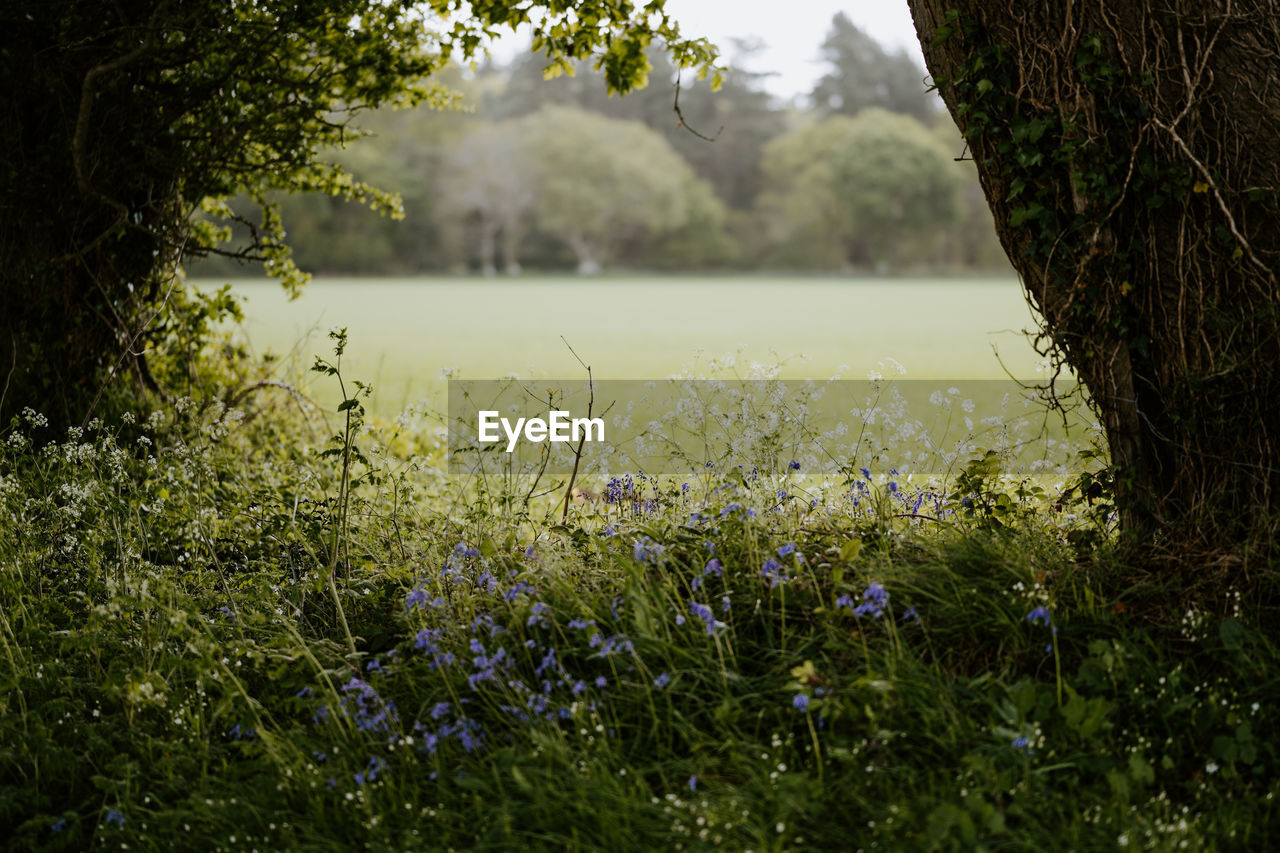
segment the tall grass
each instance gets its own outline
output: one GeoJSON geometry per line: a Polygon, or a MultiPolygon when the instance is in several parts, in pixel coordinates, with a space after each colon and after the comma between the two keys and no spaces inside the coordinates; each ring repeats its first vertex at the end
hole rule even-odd
{"type": "Polygon", "coordinates": [[[950,482],[931,483],[928,512],[903,512],[918,496],[883,472],[808,494],[787,477],[719,475],[689,484],[632,478],[572,507],[566,524],[552,499],[531,500],[517,482],[482,490],[448,480],[393,427],[348,427],[308,444],[306,428],[289,411],[186,401],[52,437],[34,412],[5,432],[0,467],[0,815],[11,848],[530,849],[1266,849],[1276,844],[1278,650],[1246,598],[1230,588],[1172,615],[1160,590],[1108,551],[1107,507],[1083,486],[1066,494],[1003,475],[997,458],[980,458],[950,482]]]}

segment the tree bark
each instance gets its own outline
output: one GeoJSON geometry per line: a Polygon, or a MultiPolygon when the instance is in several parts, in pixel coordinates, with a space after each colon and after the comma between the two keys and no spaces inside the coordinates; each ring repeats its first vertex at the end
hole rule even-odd
{"type": "Polygon", "coordinates": [[[1113,466],[1121,527],[1134,542],[1187,552],[1190,547],[1233,553],[1257,544],[1273,549],[1280,481],[1280,295],[1276,273],[1280,251],[1280,2],[1276,0],[1126,0],[1110,3],[1025,3],[1020,0],[908,0],[928,67],[953,118],[966,137],[1002,242],[1044,324],[1039,343],[1086,385],[1105,430],[1113,466]]]}

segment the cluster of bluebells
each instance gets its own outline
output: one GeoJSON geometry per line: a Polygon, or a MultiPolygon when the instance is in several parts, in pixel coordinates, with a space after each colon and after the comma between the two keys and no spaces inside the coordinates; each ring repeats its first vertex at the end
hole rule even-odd
{"type": "Polygon", "coordinates": [[[665,546],[655,542],[648,537],[642,537],[633,542],[633,557],[637,562],[655,565],[659,563],[665,551],[665,546]]]}
{"type": "MultiPolygon", "coordinates": [[[[836,608],[849,610],[857,617],[867,616],[878,619],[887,614],[892,614],[889,604],[890,594],[880,582],[872,581],[863,592],[861,602],[856,604],[854,598],[847,594],[840,595],[836,601],[836,608]]],[[[920,619],[918,612],[914,606],[909,606],[902,612],[901,621],[905,623],[919,623],[920,619]]]]}
{"type": "Polygon", "coordinates": [[[394,700],[382,700],[377,692],[368,682],[353,676],[341,689],[343,695],[339,710],[345,715],[353,719],[358,730],[364,731],[385,732],[398,722],[394,700]]]}
{"type": "MultiPolygon", "coordinates": [[[[418,750],[431,756],[437,753],[443,741],[453,738],[468,752],[480,751],[484,744],[484,728],[479,722],[463,713],[460,706],[456,708],[448,702],[440,702],[433,707],[429,715],[434,724],[415,721],[413,729],[420,739],[418,750]],[[452,716],[446,721],[445,716],[452,716]]],[[[465,698],[460,700],[460,704],[471,701],[465,698]]]]}
{"type": "MultiPolygon", "coordinates": [[[[643,496],[643,482],[648,478],[643,474],[638,475],[639,483],[630,473],[623,476],[611,478],[606,485],[604,496],[606,504],[614,505],[640,513],[651,513],[657,510],[658,506],[657,501],[643,496]]],[[[687,483],[684,490],[687,493],[687,483]]]]}
{"type": "Polygon", "coordinates": [[[636,499],[635,483],[631,475],[627,474],[623,477],[613,477],[607,482],[605,493],[605,502],[611,504],[620,504],[625,501],[629,502],[636,499]]]}
{"type": "MultiPolygon", "coordinates": [[[[555,725],[574,718],[578,710],[597,711],[599,698],[607,693],[611,680],[604,674],[572,673],[550,639],[557,634],[558,621],[549,604],[536,598],[536,589],[508,575],[513,584],[506,591],[484,581],[488,573],[479,574],[475,587],[511,605],[523,594],[529,602],[519,617],[526,639],[517,646],[502,642],[509,633],[502,621],[506,608],[472,614],[469,623],[450,615],[447,608],[422,610],[422,615],[435,622],[418,630],[414,643],[427,659],[431,669],[463,668],[471,693],[485,696],[484,705],[496,708],[512,720],[527,726],[545,722],[555,725]]],[[[469,752],[483,748],[486,730],[465,708],[474,699],[465,695],[452,703],[438,703],[432,710],[429,721],[416,722],[412,728],[422,737],[418,748],[432,754],[447,741],[454,740],[469,752]]],[[[578,617],[566,622],[574,646],[589,652],[589,660],[634,653],[634,644],[627,636],[602,632],[595,619],[578,617]]],[[[661,547],[645,538],[638,543],[637,560],[656,560],[662,553],[661,547]]],[[[611,611],[617,621],[623,597],[615,598],[611,611]]]]}
{"type": "MultiPolygon", "coordinates": [[[[479,549],[464,542],[458,542],[442,565],[439,579],[447,595],[450,587],[465,586],[490,594],[496,593],[500,586],[499,579],[493,575],[479,549]]],[[[405,603],[406,612],[431,609],[438,610],[445,608],[448,604],[446,597],[429,592],[430,581],[421,577],[406,596],[405,603]]],[[[504,599],[509,602],[522,593],[532,593],[534,589],[520,580],[504,591],[504,599]]],[[[507,574],[507,581],[514,580],[518,573],[514,569],[507,574]]],[[[531,557],[532,545],[525,555],[531,557]]]]}
{"type": "Polygon", "coordinates": [[[443,629],[437,628],[424,628],[417,632],[414,645],[416,649],[420,650],[429,658],[429,669],[445,668],[454,663],[456,658],[453,652],[443,650],[438,643],[442,638],[443,629]]]}
{"type": "MultiPolygon", "coordinates": [[[[904,510],[912,515],[919,515],[923,509],[931,510],[936,518],[940,518],[948,512],[945,505],[945,495],[938,491],[918,487],[913,490],[903,489],[898,482],[899,472],[896,468],[890,468],[888,472],[889,480],[884,488],[889,499],[901,504],[904,510]]],[[[873,478],[869,469],[865,467],[859,469],[863,478],[852,482],[849,497],[852,505],[856,508],[872,497],[871,483],[873,478]]]]}
{"type": "Polygon", "coordinates": [[[863,592],[861,603],[855,606],[851,597],[846,594],[840,596],[835,603],[837,607],[851,610],[856,617],[869,616],[873,618],[879,618],[888,610],[889,594],[882,584],[873,580],[863,592]]]}
{"type": "Polygon", "coordinates": [[[742,512],[746,518],[754,518],[757,514],[756,510],[748,507],[746,509],[740,502],[734,501],[725,505],[719,514],[721,518],[726,518],[737,512],[742,512]]]}

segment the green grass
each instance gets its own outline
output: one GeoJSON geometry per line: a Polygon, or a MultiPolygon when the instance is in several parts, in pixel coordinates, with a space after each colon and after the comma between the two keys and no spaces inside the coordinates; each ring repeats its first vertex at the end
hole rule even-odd
{"type": "Polygon", "coordinates": [[[599,279],[531,276],[519,279],[431,278],[405,279],[317,279],[309,285],[300,301],[289,303],[279,286],[265,280],[237,280],[235,290],[246,296],[244,334],[257,352],[295,353],[304,367],[327,350],[325,333],[334,326],[348,327],[352,342],[346,359],[352,374],[376,386],[372,409],[389,416],[424,398],[438,406],[443,398],[442,368],[454,368],[461,378],[484,379],[508,376],[563,378],[578,376],[582,370],[561,340],[562,335],[601,378],[659,378],[683,372],[708,373],[713,360],[734,354],[738,373],[746,375],[752,362],[780,366],[783,378],[864,378],[890,357],[905,366],[907,378],[960,380],[1034,376],[1037,357],[1021,331],[1035,326],[1017,281],[1011,278],[903,279],[716,277],[608,277],[599,279]]]}
{"type": "Polygon", "coordinates": [[[578,502],[563,525],[552,498],[526,500],[522,482],[486,489],[389,451],[401,440],[332,423],[339,439],[315,445],[284,403],[232,413],[209,401],[181,401],[60,438],[33,417],[4,433],[0,456],[0,820],[10,849],[421,849],[652,850],[1272,849],[1277,843],[1279,652],[1244,590],[1226,585],[1192,602],[1109,552],[1108,503],[1029,490],[988,459],[954,480],[891,489],[889,475],[816,493],[797,480],[705,471],[689,485],[637,481],[622,500],[578,502]],[[341,448],[348,434],[365,450],[344,488],[341,448]],[[903,512],[923,487],[928,504],[917,516],[903,512]]]}

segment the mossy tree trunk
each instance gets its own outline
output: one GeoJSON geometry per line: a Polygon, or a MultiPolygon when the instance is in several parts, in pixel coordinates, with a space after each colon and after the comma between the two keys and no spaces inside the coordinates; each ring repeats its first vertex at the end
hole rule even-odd
{"type": "Polygon", "coordinates": [[[930,71],[977,165],[1000,239],[1043,322],[1041,344],[1085,383],[1102,418],[1114,467],[1121,526],[1135,542],[1187,552],[1188,546],[1223,553],[1274,540],[1280,479],[1280,294],[1276,272],[1280,250],[1280,3],[1273,0],[1126,0],[1110,3],[1025,3],[1020,0],[908,0],[930,71]]]}

